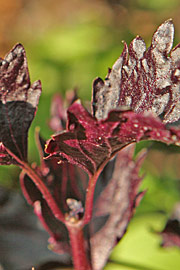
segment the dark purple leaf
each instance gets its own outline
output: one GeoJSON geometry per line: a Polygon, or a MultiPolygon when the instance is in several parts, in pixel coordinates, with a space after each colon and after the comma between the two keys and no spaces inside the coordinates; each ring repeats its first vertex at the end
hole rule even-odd
{"type": "MultiPolygon", "coordinates": [[[[11,151],[13,155],[17,156],[20,160],[26,161],[27,155],[27,138],[28,130],[36,112],[37,106],[41,92],[41,86],[40,81],[36,81],[31,86],[29,75],[26,56],[24,48],[21,44],[17,44],[5,57],[4,59],[0,59],[0,142],[7,148],[11,151]]],[[[12,157],[8,157],[7,153],[3,160],[2,156],[5,152],[1,152],[1,164],[7,164],[15,162],[11,162],[12,157]]]]}
{"type": "Polygon", "coordinates": [[[168,220],[162,232],[158,233],[162,236],[163,239],[162,244],[163,247],[167,247],[176,246],[180,248],[180,203],[177,203],[175,207],[172,215],[168,220]]]}
{"type": "Polygon", "coordinates": [[[94,206],[94,211],[93,218],[91,222],[90,226],[92,237],[90,238],[92,262],[94,270],[99,270],[103,268],[109,257],[110,253],[119,240],[121,239],[125,232],[129,222],[133,215],[136,208],[144,194],[144,192],[139,193],[138,191],[140,183],[141,183],[142,177],[139,177],[139,170],[141,165],[144,158],[144,153],[141,153],[138,158],[134,162],[133,159],[134,145],[131,145],[120,151],[115,160],[115,165],[111,180],[110,178],[106,187],[101,193],[94,206]],[[104,219],[105,221],[99,230],[93,234],[93,231],[96,230],[96,220],[104,219]]]}
{"type": "MultiPolygon", "coordinates": [[[[180,118],[179,114],[180,100],[178,93],[179,92],[180,70],[180,52],[179,45],[171,51],[174,31],[172,22],[170,19],[160,26],[153,36],[151,47],[147,50],[144,41],[139,37],[135,38],[129,46],[129,51],[126,43],[120,57],[109,71],[108,75],[104,82],[100,77],[94,81],[92,107],[93,111],[92,115],[77,101],[70,106],[68,110],[68,117],[67,130],[53,136],[51,140],[47,143],[46,151],[49,155],[46,160],[56,159],[60,164],[67,161],[71,164],[79,166],[89,174],[90,180],[94,180],[96,175],[103,170],[104,166],[114,157],[117,152],[129,144],[143,140],[155,140],[170,144],[180,145],[180,131],[173,127],[166,126],[164,123],[170,123],[176,121],[180,118]],[[164,124],[158,117],[160,115],[163,118],[164,124]]],[[[133,163],[129,148],[125,149],[120,152],[114,165],[111,169],[112,174],[102,189],[98,198],[97,192],[95,191],[94,202],[96,198],[96,203],[93,209],[98,209],[93,214],[93,219],[90,224],[90,247],[92,259],[93,269],[100,270],[105,264],[109,256],[112,249],[121,238],[125,232],[128,224],[134,212],[135,208],[141,199],[144,193],[138,194],[138,189],[141,179],[138,175],[141,157],[138,161],[133,163]]],[[[89,222],[87,211],[86,207],[84,216],[85,224],[89,222]]],[[[90,213],[89,206],[86,200],[86,205],[90,213]]],[[[97,182],[101,179],[102,174],[97,182]]]]}
{"type": "MultiPolygon", "coordinates": [[[[82,223],[87,225],[84,229],[86,240],[86,246],[90,247],[90,251],[94,270],[100,270],[105,264],[112,249],[122,237],[133,214],[144,193],[137,193],[141,179],[138,174],[142,156],[135,161],[132,160],[132,147],[130,146],[121,151],[114,160],[108,163],[118,151],[132,143],[144,140],[156,140],[171,144],[180,145],[180,130],[166,126],[157,116],[162,115],[165,123],[171,123],[178,120],[180,103],[179,92],[180,70],[180,44],[171,52],[173,37],[173,25],[171,19],[160,26],[153,36],[151,47],[147,51],[144,41],[139,37],[134,39],[128,48],[126,43],[122,54],[110,70],[105,82],[99,78],[95,80],[92,105],[94,113],[90,114],[78,101],[69,106],[68,113],[67,131],[61,129],[65,126],[66,116],[62,100],[56,96],[52,110],[51,127],[56,131],[62,132],[56,135],[47,143],[46,152],[50,155],[43,161],[45,143],[40,137],[39,142],[41,157],[41,166],[33,168],[49,190],[55,201],[63,213],[68,224],[74,217],[77,222],[83,217],[82,223]],[[95,192],[87,193],[87,176],[84,171],[89,174],[90,181],[101,172],[95,192]],[[85,195],[92,195],[88,201],[92,202],[94,196],[95,205],[93,214],[93,218],[89,224],[92,206],[85,201],[85,195]],[[103,174],[106,178],[103,184],[103,174]]],[[[8,149],[21,160],[26,160],[27,152],[27,131],[33,119],[40,93],[40,86],[38,82],[31,88],[24,51],[21,45],[17,45],[6,57],[1,66],[2,70],[1,87],[2,91],[0,108],[2,116],[0,122],[0,163],[7,164],[13,163],[8,154],[8,149]]],[[[50,234],[50,245],[53,250],[60,253],[71,253],[68,234],[65,225],[56,219],[44,198],[32,181],[27,175],[21,174],[21,185],[25,196],[34,209],[36,214],[45,228],[50,234]]],[[[87,247],[87,255],[89,251],[87,247]]]]}
{"type": "Polygon", "coordinates": [[[46,152],[50,154],[49,158],[53,157],[63,161],[67,160],[71,163],[79,166],[92,175],[118,151],[128,144],[142,140],[158,140],[169,144],[172,143],[179,144],[180,140],[180,132],[174,128],[168,128],[157,118],[150,114],[140,114],[130,111],[111,111],[109,114],[107,119],[99,121],[90,114],[79,102],[74,102],[68,110],[68,130],[53,136],[51,140],[47,143],[46,152]]]}
{"type": "Polygon", "coordinates": [[[180,44],[178,45],[171,51],[174,35],[174,27],[171,19],[161,25],[153,35],[151,46],[146,51],[146,46],[144,40],[138,36],[130,43],[129,50],[125,42],[124,46],[124,50],[109,72],[105,81],[99,78],[94,81],[93,92],[93,101],[92,103],[94,116],[99,120],[107,118],[108,114],[112,109],[116,109],[120,106],[125,106],[138,113],[147,111],[152,112],[156,115],[164,114],[164,122],[169,123],[177,121],[180,117],[180,97],[179,93],[180,89],[180,44]]]}

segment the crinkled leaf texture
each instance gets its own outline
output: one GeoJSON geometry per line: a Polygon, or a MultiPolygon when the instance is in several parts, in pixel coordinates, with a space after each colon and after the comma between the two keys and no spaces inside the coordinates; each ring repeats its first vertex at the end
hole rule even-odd
{"type": "Polygon", "coordinates": [[[37,106],[41,92],[41,86],[40,81],[36,81],[31,86],[29,75],[26,56],[24,48],[21,44],[17,44],[5,57],[4,59],[0,59],[0,141],[1,145],[0,158],[0,164],[6,164],[17,163],[14,159],[8,155],[5,148],[7,148],[11,151],[13,155],[17,156],[20,160],[26,161],[27,157],[27,140],[28,130],[36,112],[37,106]]]}
{"type": "MultiPolygon", "coordinates": [[[[120,57],[109,71],[108,75],[104,82],[100,77],[94,81],[93,88],[92,113],[90,113],[83,107],[79,101],[74,102],[69,108],[67,113],[68,115],[67,130],[52,136],[52,139],[47,142],[46,151],[49,155],[46,160],[55,159],[60,163],[68,161],[71,164],[78,166],[88,173],[90,179],[99,172],[101,172],[100,178],[109,165],[108,162],[121,150],[114,161],[114,168],[111,167],[111,175],[108,179],[107,185],[101,191],[100,195],[96,197],[96,202],[94,208],[93,218],[88,226],[90,231],[90,244],[93,269],[100,270],[104,266],[113,247],[123,235],[131,218],[135,208],[142,197],[144,193],[138,194],[138,189],[141,179],[138,175],[138,170],[141,158],[134,162],[132,160],[131,146],[127,145],[144,140],[155,140],[170,144],[180,145],[180,131],[174,127],[167,126],[166,123],[172,123],[176,121],[180,118],[180,44],[171,51],[173,41],[174,31],[172,21],[168,20],[160,26],[154,34],[150,48],[147,51],[144,41],[139,37],[135,38],[129,46],[129,51],[126,43],[120,57]],[[102,171],[106,163],[108,166],[102,171]]],[[[98,178],[96,189],[98,188],[98,178]]]]}
{"type": "Polygon", "coordinates": [[[168,220],[162,232],[158,233],[162,236],[162,245],[163,247],[167,247],[176,246],[180,248],[180,202],[175,205],[173,212],[171,216],[168,220]]]}
{"type": "Polygon", "coordinates": [[[73,164],[77,165],[89,173],[90,177],[105,164],[118,151],[127,145],[134,142],[138,142],[141,140],[148,140],[146,139],[161,141],[169,144],[174,143],[179,144],[180,140],[180,131],[174,128],[167,128],[160,120],[149,113],[143,114],[137,113],[130,111],[115,110],[110,112],[107,119],[103,120],[98,120],[94,117],[78,102],[73,103],[68,110],[68,123],[67,130],[57,135],[54,135],[47,145],[46,152],[50,154],[48,158],[52,157],[62,161],[68,161],[73,164]]]}
{"type": "MultiPolygon", "coordinates": [[[[154,34],[150,48],[146,50],[145,42],[139,37],[135,38],[130,45],[129,51],[126,43],[122,54],[113,66],[104,82],[99,78],[94,81],[92,107],[92,114],[87,111],[78,100],[69,107],[67,114],[68,116],[67,129],[53,136],[46,145],[46,151],[49,155],[45,160],[41,159],[41,166],[34,169],[42,179],[64,214],[69,211],[66,199],[70,198],[82,202],[84,208],[85,195],[88,183],[86,173],[88,173],[90,182],[94,175],[101,173],[98,179],[94,198],[95,206],[91,222],[84,229],[87,245],[91,249],[86,252],[92,256],[93,270],[100,270],[105,264],[113,247],[122,237],[133,214],[135,209],[144,193],[138,193],[138,189],[141,179],[138,174],[142,156],[134,162],[132,158],[132,147],[128,145],[141,140],[155,140],[164,142],[168,144],[180,144],[180,130],[164,125],[178,120],[180,103],[179,92],[180,70],[180,45],[171,51],[174,31],[172,21],[170,20],[162,24],[154,34]],[[159,115],[163,118],[164,123],[160,120],[159,115]]],[[[16,156],[21,160],[26,161],[27,153],[27,133],[35,113],[41,91],[40,82],[35,82],[31,87],[24,49],[19,43],[12,50],[1,62],[0,86],[1,90],[0,99],[0,164],[7,164],[16,163],[12,156],[16,156]],[[12,153],[11,157],[8,151],[12,153]]],[[[53,250],[60,253],[71,252],[67,230],[64,224],[56,219],[52,213],[47,203],[38,189],[27,175],[21,174],[21,186],[27,199],[34,207],[35,212],[50,235],[50,243],[53,250]]],[[[61,100],[56,99],[57,104],[54,114],[55,120],[61,120],[53,125],[54,129],[58,130],[58,125],[62,124],[59,130],[62,130],[66,117],[63,110],[61,100]]],[[[43,156],[44,141],[40,139],[40,152],[43,156]]],[[[80,219],[83,214],[80,210],[78,214],[80,219]]]]}
{"type": "Polygon", "coordinates": [[[100,176],[102,186],[100,187],[100,179],[97,180],[97,190],[99,187],[100,198],[95,191],[96,203],[93,208],[98,210],[93,215],[93,219],[89,226],[90,252],[92,259],[93,269],[98,270],[102,269],[106,262],[112,249],[122,237],[134,212],[135,208],[143,195],[138,195],[138,189],[141,178],[138,177],[138,170],[141,158],[134,164],[132,160],[132,148],[128,144],[146,139],[157,140],[163,141],[167,143],[175,143],[179,144],[180,132],[174,128],[168,128],[163,124],[159,118],[155,118],[151,113],[142,114],[129,111],[125,111],[115,110],[110,112],[107,119],[103,120],[98,120],[94,117],[77,101],[71,105],[68,111],[68,122],[67,126],[68,130],[54,136],[47,146],[46,151],[51,153],[45,161],[58,159],[61,167],[67,161],[71,164],[79,166],[88,173],[90,179],[99,170],[101,171],[106,163],[121,149],[114,162],[114,166],[106,167],[100,176]],[[106,188],[102,185],[104,179],[102,175],[109,175],[108,181],[106,177],[106,188]]]}
{"type": "Polygon", "coordinates": [[[130,45],[128,54],[128,48],[126,43],[122,54],[113,66],[104,82],[99,78],[94,81],[92,107],[92,116],[77,102],[70,107],[68,111],[68,131],[55,136],[49,142],[46,149],[47,153],[61,160],[67,160],[72,163],[80,166],[90,174],[94,174],[100,167],[105,162],[115,153],[126,145],[130,143],[144,139],[158,140],[167,143],[179,143],[179,131],[171,129],[168,130],[156,116],[162,115],[165,123],[171,123],[178,120],[180,116],[180,99],[179,95],[180,87],[180,44],[171,51],[174,33],[174,28],[171,20],[168,20],[159,27],[153,36],[150,48],[146,52],[146,47],[144,41],[139,37],[135,38],[130,45]],[[142,114],[145,112],[150,114],[142,114]]]}
{"type": "Polygon", "coordinates": [[[105,81],[99,78],[94,81],[93,90],[93,113],[97,119],[105,119],[110,111],[121,106],[126,106],[139,113],[140,112],[149,111],[159,115],[163,113],[164,122],[169,123],[177,121],[180,117],[180,44],[179,44],[171,51],[173,43],[174,31],[172,20],[168,20],[161,25],[153,35],[151,46],[146,51],[146,46],[144,41],[141,37],[137,36],[131,43],[128,50],[127,43],[124,44],[124,50],[109,72],[105,81]]]}

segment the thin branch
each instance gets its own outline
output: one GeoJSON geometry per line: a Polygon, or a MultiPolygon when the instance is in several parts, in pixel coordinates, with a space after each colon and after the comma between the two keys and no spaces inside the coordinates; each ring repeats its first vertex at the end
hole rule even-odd
{"type": "Polygon", "coordinates": [[[85,209],[85,213],[83,219],[83,225],[88,224],[92,217],[93,206],[94,194],[96,184],[100,174],[102,171],[107,162],[107,160],[96,172],[90,179],[89,182],[88,187],[86,191],[85,209]]]}
{"type": "Polygon", "coordinates": [[[12,156],[18,163],[18,165],[31,179],[41,193],[43,197],[46,201],[53,214],[59,221],[64,222],[64,216],[60,209],[59,208],[52,195],[49,190],[46,186],[43,181],[36,172],[36,171],[31,168],[29,164],[21,160],[15,155],[7,148],[6,149],[6,150],[10,156],[12,156]]]}
{"type": "Polygon", "coordinates": [[[71,247],[72,251],[72,256],[73,260],[74,270],[92,270],[92,268],[89,261],[87,252],[86,243],[84,236],[82,225],[81,221],[73,224],[69,222],[66,222],[66,226],[68,230],[69,234],[71,247]]]}

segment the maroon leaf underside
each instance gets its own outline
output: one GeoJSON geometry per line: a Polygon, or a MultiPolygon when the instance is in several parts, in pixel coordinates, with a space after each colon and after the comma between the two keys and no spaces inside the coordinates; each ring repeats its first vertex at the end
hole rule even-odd
{"type": "Polygon", "coordinates": [[[93,218],[90,225],[92,236],[90,239],[91,248],[92,264],[94,270],[99,270],[103,268],[106,263],[113,248],[122,237],[127,229],[128,224],[132,217],[136,208],[144,194],[144,192],[138,192],[139,186],[142,180],[142,177],[139,177],[139,170],[141,166],[145,156],[144,152],[140,154],[138,158],[134,162],[133,159],[134,145],[130,145],[119,152],[117,156],[115,161],[115,165],[111,179],[106,187],[102,192],[94,206],[93,218]],[[100,229],[94,235],[92,230],[96,230],[96,219],[102,217],[108,217],[105,222],[100,229]]]}
{"type": "MultiPolygon", "coordinates": [[[[0,59],[0,141],[3,146],[11,151],[13,155],[17,156],[20,160],[26,161],[27,157],[27,142],[28,130],[36,112],[37,106],[41,92],[41,86],[40,81],[36,81],[31,86],[29,75],[26,56],[24,48],[21,44],[17,44],[5,57],[4,59],[0,59]]],[[[0,164],[4,164],[8,165],[12,163],[18,163],[6,152],[4,148],[0,153],[0,164]]]]}
{"type": "Polygon", "coordinates": [[[79,102],[74,102],[68,110],[68,130],[53,136],[51,140],[47,143],[46,152],[50,154],[47,158],[56,158],[61,161],[66,161],[79,166],[86,171],[87,171],[91,177],[102,166],[109,161],[114,154],[128,144],[142,140],[155,140],[170,144],[180,144],[180,132],[174,128],[168,128],[162,123],[160,119],[156,118],[150,113],[145,114],[128,111],[115,110],[110,112],[107,119],[99,121],[88,112],[79,102]]]}
{"type": "MultiPolygon", "coordinates": [[[[36,171],[48,188],[53,197],[60,208],[64,215],[69,212],[69,209],[66,202],[67,198],[73,198],[84,203],[85,198],[85,194],[84,190],[86,190],[88,181],[87,174],[82,170],[78,167],[71,164],[66,163],[58,164],[56,159],[44,160],[43,158],[45,155],[44,151],[45,141],[37,134],[36,138],[41,160],[41,166],[35,168],[36,171]]],[[[45,229],[50,235],[49,244],[50,242],[50,247],[54,252],[61,253],[70,253],[71,251],[67,230],[64,224],[60,222],[55,218],[46,202],[41,194],[38,189],[32,181],[27,175],[21,174],[20,180],[21,188],[26,199],[34,208],[35,212],[45,229]]]]}
{"type": "MultiPolygon", "coordinates": [[[[26,175],[21,174],[20,178],[21,188],[25,197],[29,204],[30,204],[34,207],[34,211],[41,223],[44,228],[49,234],[50,235],[49,242],[50,246],[48,247],[55,252],[60,253],[65,253],[70,252],[70,248],[68,234],[64,224],[56,219],[52,213],[49,207],[41,194],[38,189],[29,177],[26,175]]],[[[56,187],[56,192],[58,192],[58,187],[56,187]]],[[[45,176],[43,180],[47,180],[45,176]]]]}
{"type": "Polygon", "coordinates": [[[171,51],[174,35],[174,28],[172,20],[168,20],[159,27],[153,36],[151,46],[146,51],[146,46],[144,41],[141,37],[137,36],[131,43],[128,50],[127,44],[124,42],[124,50],[109,72],[105,80],[98,78],[94,81],[93,88],[93,101],[92,99],[93,114],[98,120],[107,118],[108,114],[112,109],[116,109],[120,106],[126,106],[136,112],[143,112],[147,111],[155,113],[157,116],[163,113],[164,115],[164,122],[169,123],[177,121],[180,117],[180,98],[179,94],[180,88],[180,43],[171,51]]]}
{"type": "Polygon", "coordinates": [[[50,244],[49,248],[55,252],[60,253],[65,253],[70,252],[70,248],[67,230],[64,224],[56,219],[52,213],[49,207],[39,191],[30,178],[26,175],[21,175],[20,181],[21,183],[21,188],[25,197],[29,204],[30,204],[34,207],[34,211],[45,230],[49,233],[50,237],[49,240],[49,244],[50,244]]]}
{"type": "Polygon", "coordinates": [[[67,198],[71,198],[82,201],[84,203],[85,198],[85,194],[84,190],[86,190],[88,183],[88,176],[83,170],[78,167],[72,164],[68,163],[57,164],[57,159],[52,158],[47,160],[43,158],[48,155],[44,152],[45,145],[45,141],[38,135],[38,143],[37,141],[38,148],[41,153],[41,166],[38,168],[40,176],[44,178],[44,181],[51,192],[54,198],[61,209],[63,213],[67,212],[69,208],[67,207],[66,200],[67,198]]]}
{"type": "Polygon", "coordinates": [[[180,248],[180,203],[177,203],[174,208],[174,210],[172,216],[168,219],[166,224],[163,230],[159,233],[162,237],[162,246],[165,247],[170,247],[175,246],[180,248]]]}

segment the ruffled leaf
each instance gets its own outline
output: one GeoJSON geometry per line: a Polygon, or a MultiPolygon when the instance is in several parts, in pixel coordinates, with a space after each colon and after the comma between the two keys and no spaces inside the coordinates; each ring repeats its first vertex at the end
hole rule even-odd
{"type": "MultiPolygon", "coordinates": [[[[29,75],[26,56],[24,48],[21,44],[17,44],[5,57],[4,59],[0,59],[0,141],[3,146],[11,151],[13,155],[17,156],[20,160],[26,161],[27,157],[27,140],[28,130],[34,117],[37,107],[39,99],[41,92],[41,86],[40,81],[36,81],[31,86],[29,75]]],[[[2,155],[5,153],[1,152],[1,164],[7,164],[15,162],[11,162],[11,158],[7,154],[3,161],[2,155]]]]}
{"type": "Polygon", "coordinates": [[[107,119],[99,121],[90,114],[79,102],[75,102],[70,107],[68,111],[68,130],[53,136],[51,140],[47,143],[46,152],[50,154],[48,158],[56,158],[60,161],[68,161],[73,164],[77,165],[92,175],[116,153],[125,146],[133,142],[138,142],[141,140],[156,140],[164,142],[168,144],[174,143],[179,145],[180,139],[180,131],[173,128],[167,128],[158,118],[154,118],[152,114],[140,114],[130,111],[111,111],[109,114],[107,119]]]}
{"type": "Polygon", "coordinates": [[[180,44],[178,45],[171,51],[174,35],[174,27],[171,19],[161,24],[153,36],[151,46],[146,51],[146,46],[144,40],[138,36],[130,43],[129,50],[125,42],[124,46],[124,50],[109,72],[105,81],[99,78],[94,81],[93,88],[93,99],[92,103],[93,111],[93,115],[98,119],[105,119],[110,111],[119,107],[120,106],[125,106],[138,113],[147,111],[155,113],[155,115],[164,114],[163,122],[170,123],[177,121],[180,117],[180,98],[179,94],[180,88],[180,44]]]}

